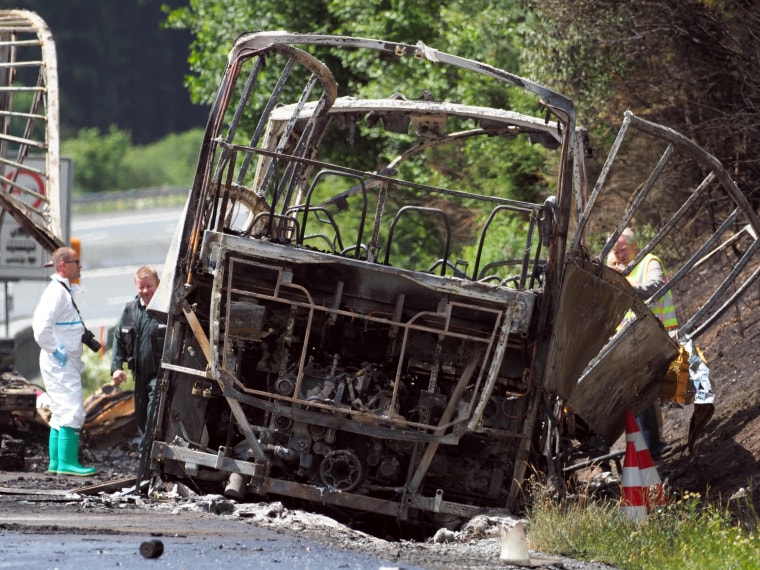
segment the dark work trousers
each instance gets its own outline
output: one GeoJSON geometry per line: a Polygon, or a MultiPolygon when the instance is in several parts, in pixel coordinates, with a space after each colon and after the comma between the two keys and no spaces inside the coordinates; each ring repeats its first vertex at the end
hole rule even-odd
{"type": "Polygon", "coordinates": [[[663,449],[664,443],[660,438],[659,426],[657,416],[656,404],[652,404],[645,409],[636,419],[648,448],[653,459],[659,459],[663,449]]]}
{"type": "Polygon", "coordinates": [[[149,411],[155,397],[157,379],[153,378],[144,383],[139,381],[135,376],[135,393],[134,391],[136,416],[138,427],[140,431],[141,439],[140,450],[144,448],[144,444],[149,439],[146,435],[149,411]]]}

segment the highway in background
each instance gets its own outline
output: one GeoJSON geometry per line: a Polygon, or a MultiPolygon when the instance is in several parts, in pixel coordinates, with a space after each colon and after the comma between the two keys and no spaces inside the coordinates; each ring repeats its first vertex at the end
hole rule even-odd
{"type": "MultiPolygon", "coordinates": [[[[181,214],[181,208],[165,208],[161,209],[72,216],[71,235],[80,239],[82,261],[81,290],[75,298],[88,328],[95,330],[100,327],[110,328],[115,325],[125,303],[135,296],[133,277],[135,270],[141,265],[153,265],[161,273],[167,251],[181,214]]],[[[47,283],[47,277],[40,280],[12,282],[9,289],[13,302],[8,329],[11,337],[29,325],[36,304],[47,283]]],[[[6,332],[5,316],[3,311],[0,335],[6,332]]]]}

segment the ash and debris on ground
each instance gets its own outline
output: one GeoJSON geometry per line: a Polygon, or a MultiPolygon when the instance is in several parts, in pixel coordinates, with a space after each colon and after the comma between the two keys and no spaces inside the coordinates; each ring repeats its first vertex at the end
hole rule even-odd
{"type": "MultiPolygon", "coordinates": [[[[526,520],[503,512],[495,512],[475,517],[459,528],[453,529],[442,527],[428,539],[397,539],[363,532],[326,515],[288,507],[282,501],[262,502],[239,502],[221,495],[200,495],[185,484],[171,482],[161,483],[146,494],[136,491],[134,480],[139,464],[138,439],[123,442],[108,449],[95,450],[87,448],[81,449],[81,463],[98,467],[98,473],[87,478],[48,474],[45,443],[39,434],[33,437],[27,434],[31,439],[26,448],[26,471],[0,471],[0,512],[13,506],[14,501],[27,500],[32,494],[47,493],[34,496],[37,508],[53,510],[66,509],[80,513],[117,513],[127,515],[131,511],[140,511],[148,515],[158,514],[163,519],[179,518],[184,515],[208,516],[290,534],[338,549],[385,557],[398,561],[400,569],[405,564],[437,570],[456,567],[464,570],[521,567],[502,561],[501,531],[526,520]],[[115,481],[124,481],[124,488],[91,494],[90,490],[115,481]],[[46,498],[51,501],[48,507],[44,506],[46,498]]],[[[571,570],[606,570],[614,567],[600,562],[585,562],[563,557],[550,558],[531,550],[531,560],[542,567],[571,570]]]]}
{"type": "MultiPolygon", "coordinates": [[[[64,477],[45,474],[43,457],[31,459],[30,464],[35,470],[26,474],[0,472],[0,486],[5,491],[14,488],[21,494],[25,488],[32,492],[61,490],[60,500],[50,504],[51,511],[65,508],[92,515],[102,512],[128,514],[137,510],[149,515],[158,515],[163,520],[194,515],[239,523],[289,534],[334,548],[396,560],[399,568],[409,565],[436,570],[455,567],[464,570],[518,568],[524,566],[511,564],[502,560],[502,528],[510,528],[518,523],[527,523],[524,519],[499,512],[474,517],[457,530],[442,528],[427,540],[387,539],[354,529],[325,515],[287,507],[282,501],[243,503],[218,495],[200,495],[182,483],[166,483],[144,495],[136,492],[133,485],[112,492],[89,495],[78,493],[77,485],[95,485],[99,482],[108,482],[113,476],[132,475],[139,460],[132,446],[126,445],[116,449],[86,453],[101,470],[95,476],[86,478],[64,477]]],[[[601,562],[586,562],[564,557],[549,557],[530,550],[532,565],[559,570],[608,570],[614,567],[601,562]]],[[[8,506],[9,496],[0,493],[0,512],[8,506]]]]}

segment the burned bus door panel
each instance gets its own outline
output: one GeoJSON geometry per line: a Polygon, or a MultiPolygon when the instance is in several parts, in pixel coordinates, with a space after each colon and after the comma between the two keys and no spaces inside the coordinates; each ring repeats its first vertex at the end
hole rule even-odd
{"type": "Polygon", "coordinates": [[[578,379],[591,361],[614,334],[616,327],[631,304],[634,292],[624,278],[614,270],[568,254],[563,277],[563,282],[551,342],[546,375],[546,388],[567,400],[576,388],[578,379]]]}
{"type": "MultiPolygon", "coordinates": [[[[665,257],[668,270],[665,285],[651,297],[656,300],[667,291],[673,291],[679,315],[679,335],[701,334],[731,306],[738,294],[757,278],[750,265],[743,267],[760,247],[757,240],[760,219],[719,161],[688,138],[665,126],[652,123],[626,110],[623,123],[577,225],[570,247],[571,254],[583,259],[590,242],[607,235],[597,254],[603,261],[611,251],[625,227],[635,227],[638,219],[647,219],[647,210],[656,210],[658,223],[649,228],[643,220],[638,244],[639,254],[622,271],[627,275],[649,253],[665,257]],[[731,243],[733,234],[743,223],[756,229],[753,240],[745,239],[738,249],[744,252],[739,261],[728,261],[724,282],[712,292],[700,291],[706,302],[698,306],[678,302],[680,281],[696,277],[695,269],[720,248],[722,242],[731,243]],[[633,152],[642,179],[635,184],[617,179],[614,164],[620,149],[628,160],[633,152]],[[704,199],[714,200],[719,194],[725,206],[704,215],[704,199]],[[685,239],[694,223],[704,223],[703,234],[693,240],[685,239]],[[642,238],[648,228],[652,232],[646,241],[642,238]],[[649,153],[636,153],[644,147],[649,153]]],[[[561,345],[569,338],[567,331],[555,335],[550,364],[558,393],[569,398],[568,406],[610,446],[624,432],[624,410],[640,411],[656,400],[667,367],[678,351],[678,344],[639,298],[630,302],[638,318],[613,338],[591,362],[576,383],[573,379],[588,356],[584,344],[566,352],[561,345]]],[[[574,314],[563,306],[558,310],[557,331],[566,331],[574,325],[567,319],[574,314]]],[[[577,336],[585,342],[604,342],[607,333],[598,335],[588,326],[577,336]]],[[[612,278],[618,278],[620,292],[631,291],[630,286],[608,269],[603,280],[613,284],[612,278]]],[[[619,321],[611,312],[606,327],[613,326],[619,321]]]]}
{"type": "Polygon", "coordinates": [[[661,382],[671,361],[678,353],[678,344],[667,332],[654,314],[642,304],[643,310],[635,320],[623,326],[583,373],[568,402],[570,408],[598,435],[609,445],[613,444],[624,431],[626,415],[620,411],[632,410],[636,415],[658,398],[661,382]]]}

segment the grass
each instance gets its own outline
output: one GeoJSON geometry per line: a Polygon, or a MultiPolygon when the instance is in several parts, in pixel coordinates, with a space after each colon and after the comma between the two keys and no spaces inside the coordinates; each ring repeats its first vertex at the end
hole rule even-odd
{"type": "Polygon", "coordinates": [[[600,503],[586,499],[564,504],[543,500],[533,506],[528,516],[529,528],[528,540],[531,548],[542,552],[562,555],[584,560],[602,561],[624,569],[756,569],[760,558],[760,538],[758,534],[758,517],[749,498],[741,498],[722,505],[706,503],[699,494],[687,493],[665,506],[649,511],[646,522],[635,523],[613,502],[600,503]]]}

